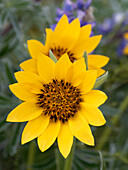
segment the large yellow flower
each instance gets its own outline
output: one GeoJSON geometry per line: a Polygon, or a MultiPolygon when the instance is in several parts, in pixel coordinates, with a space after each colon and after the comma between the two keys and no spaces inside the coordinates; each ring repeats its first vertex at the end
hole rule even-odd
{"type": "Polygon", "coordinates": [[[64,53],[68,54],[71,61],[72,62],[81,58],[82,58],[85,51],[88,55],[88,65],[90,70],[97,70],[98,72],[98,77],[106,72],[102,69],[100,68],[104,66],[108,63],[109,59],[110,58],[101,55],[89,54],[96,48],[100,41],[102,36],[100,35],[90,37],[91,31],[91,25],[87,25],[82,27],[80,27],[80,23],[78,18],[74,20],[69,24],[68,20],[66,15],[63,15],[63,16],[58,23],[54,31],[54,32],[50,29],[46,29],[46,41],[44,46],[41,42],[40,42],[36,40],[28,40],[27,45],[28,43],[28,49],[32,59],[29,60],[24,62],[20,65],[23,70],[26,71],[31,71],[35,73],[37,72],[37,68],[36,63],[37,59],[40,54],[41,53],[46,55],[49,56],[49,49],[53,52],[57,59],[59,59],[64,53]]]}
{"type": "Polygon", "coordinates": [[[86,65],[85,67],[84,57],[72,63],[69,59],[68,55],[64,54],[57,62],[56,64],[48,57],[44,55],[40,55],[37,60],[37,66],[38,74],[33,73],[28,71],[21,71],[14,73],[18,83],[10,85],[11,91],[20,99],[24,102],[11,111],[7,118],[7,121],[14,122],[21,122],[28,121],[28,122],[23,131],[22,136],[22,144],[30,141],[38,137],[38,143],[39,147],[42,152],[46,150],[54,143],[57,137],[59,149],[62,155],[66,158],[70,152],[73,142],[73,136],[74,136],[81,141],[86,144],[94,146],[94,139],[89,125],[100,126],[105,124],[105,120],[101,112],[98,108],[100,105],[104,103],[107,97],[102,91],[96,90],[92,90],[96,80],[97,76],[97,71],[94,70],[86,71],[86,65]]]}

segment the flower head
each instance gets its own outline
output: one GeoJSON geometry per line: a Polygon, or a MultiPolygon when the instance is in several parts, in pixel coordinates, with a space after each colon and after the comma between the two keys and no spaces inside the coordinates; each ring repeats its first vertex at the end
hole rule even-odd
{"type": "Polygon", "coordinates": [[[94,145],[94,139],[89,125],[100,126],[105,124],[105,120],[101,112],[98,108],[100,105],[104,103],[107,97],[104,93],[98,90],[92,90],[96,80],[97,75],[97,71],[92,70],[87,72],[85,64],[83,57],[73,63],[69,60],[68,54],[64,54],[57,62],[56,64],[48,57],[44,55],[40,55],[37,60],[37,68],[38,74],[33,73],[28,71],[20,71],[14,74],[18,82],[9,86],[11,90],[20,100],[25,101],[10,112],[7,118],[7,121],[14,122],[21,122],[28,121],[28,122],[23,131],[22,136],[22,144],[30,141],[38,137],[38,143],[39,147],[42,152],[46,150],[54,143],[57,137],[59,149],[62,155],[66,158],[70,152],[73,142],[73,136],[74,136],[81,141],[89,145],[94,145]]]}
{"type": "Polygon", "coordinates": [[[49,56],[49,50],[51,50],[58,60],[64,53],[67,53],[69,57],[71,62],[73,62],[83,57],[84,52],[86,51],[88,55],[88,61],[89,69],[93,69],[98,71],[98,76],[102,75],[105,71],[100,68],[107,64],[109,58],[104,56],[98,55],[92,55],[90,54],[98,45],[100,41],[102,36],[100,35],[90,37],[91,31],[91,25],[87,25],[82,27],[80,27],[80,23],[78,18],[74,20],[69,24],[68,19],[66,15],[63,15],[63,16],[58,23],[54,31],[50,29],[46,29],[46,41],[44,46],[41,42],[40,42],[36,40],[28,40],[28,49],[32,58],[32,59],[22,63],[21,68],[25,71],[30,71],[37,72],[36,63],[37,59],[40,54],[40,53],[49,56]]]}

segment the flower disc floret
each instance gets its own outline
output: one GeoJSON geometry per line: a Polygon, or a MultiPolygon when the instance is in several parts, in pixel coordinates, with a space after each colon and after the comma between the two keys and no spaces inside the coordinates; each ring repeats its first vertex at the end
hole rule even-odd
{"type": "Polygon", "coordinates": [[[43,108],[44,110],[44,114],[50,116],[50,118],[51,120],[56,122],[58,120],[62,121],[62,123],[63,123],[67,122],[69,118],[74,116],[80,109],[80,102],[84,101],[83,100],[81,96],[80,91],[78,88],[72,86],[71,83],[65,82],[64,80],[58,81],[54,79],[53,80],[53,81],[48,84],[44,84],[42,90],[41,88],[41,93],[38,94],[38,100],[37,104],[38,106],[43,108]]]}

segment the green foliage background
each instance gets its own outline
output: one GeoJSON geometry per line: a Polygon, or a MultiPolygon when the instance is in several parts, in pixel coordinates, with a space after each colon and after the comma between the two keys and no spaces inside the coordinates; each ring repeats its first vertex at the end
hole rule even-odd
{"type": "MultiPolygon", "coordinates": [[[[20,0],[0,0],[0,170],[50,170],[58,169],[60,164],[60,170],[67,167],[64,166],[65,162],[64,158],[58,153],[57,142],[49,149],[42,154],[36,145],[36,140],[22,146],[20,143],[21,133],[25,124],[23,123],[7,123],[6,118],[8,114],[14,107],[20,103],[20,102],[9,90],[8,86],[16,81],[13,74],[20,69],[19,64],[30,57],[25,47],[27,39],[37,39],[44,42],[45,27],[50,27],[51,24],[55,23],[54,18],[56,14],[56,7],[62,6],[62,0],[20,0]]],[[[128,56],[118,59],[116,52],[116,48],[120,41],[120,39],[114,39],[117,32],[113,31],[110,35],[104,36],[102,41],[96,51],[96,53],[103,54],[110,57],[110,61],[105,69],[109,71],[109,76],[106,82],[100,87],[109,97],[107,103],[100,107],[106,118],[107,122],[105,126],[101,127],[92,127],[95,138],[96,146],[94,147],[89,147],[77,141],[76,144],[72,167],[73,170],[128,170],[128,95],[128,56]],[[107,43],[111,39],[112,39],[111,43],[107,43]]],[[[94,14],[97,24],[103,21],[107,17],[111,17],[114,12],[126,12],[128,5],[128,0],[93,0],[92,4],[95,8],[94,14]]],[[[96,29],[94,31],[97,35],[96,29]]]]}

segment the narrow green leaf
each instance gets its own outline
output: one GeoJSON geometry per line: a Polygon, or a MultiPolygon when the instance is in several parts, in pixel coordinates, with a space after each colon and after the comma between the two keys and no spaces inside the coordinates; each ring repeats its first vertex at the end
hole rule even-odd
{"type": "Polygon", "coordinates": [[[50,49],[49,54],[50,57],[56,64],[57,60],[55,56],[50,49]]]}
{"type": "Polygon", "coordinates": [[[12,154],[12,156],[16,154],[17,150],[20,145],[21,132],[23,128],[24,124],[15,124],[13,127],[10,141],[9,142],[9,152],[11,156],[12,154]]]}
{"type": "Polygon", "coordinates": [[[85,51],[83,56],[85,60],[86,68],[87,71],[88,69],[88,55],[86,51],[85,51]]]}
{"type": "MultiPolygon", "coordinates": [[[[1,121],[0,122],[0,133],[6,130],[10,125],[10,124],[6,122],[6,117],[1,121]]],[[[2,119],[2,118],[1,117],[1,119],[2,119]]]]}
{"type": "Polygon", "coordinates": [[[21,42],[23,42],[23,36],[21,27],[19,22],[18,21],[18,20],[15,13],[11,10],[8,10],[8,15],[14,29],[18,40],[21,42]]]}
{"type": "Polygon", "coordinates": [[[102,154],[100,150],[99,152],[101,164],[100,166],[100,170],[106,170],[106,167],[104,159],[102,154]]]}
{"type": "Polygon", "coordinates": [[[12,71],[8,64],[5,64],[6,74],[9,81],[10,84],[11,82],[11,84],[15,82],[14,75],[13,77],[12,71]]]}
{"type": "Polygon", "coordinates": [[[106,73],[101,76],[97,78],[95,83],[94,88],[96,88],[105,82],[108,76],[108,70],[106,73]]]}

